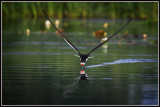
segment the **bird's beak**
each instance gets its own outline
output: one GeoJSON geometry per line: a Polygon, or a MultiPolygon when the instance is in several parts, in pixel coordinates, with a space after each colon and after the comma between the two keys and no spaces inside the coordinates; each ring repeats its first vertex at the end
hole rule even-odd
{"type": "Polygon", "coordinates": [[[86,63],[81,63],[82,68],[85,64],[86,63]]]}

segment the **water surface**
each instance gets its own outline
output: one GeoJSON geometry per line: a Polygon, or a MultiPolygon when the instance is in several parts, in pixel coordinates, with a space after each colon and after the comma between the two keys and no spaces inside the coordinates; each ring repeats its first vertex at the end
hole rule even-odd
{"type": "MultiPolygon", "coordinates": [[[[148,43],[144,43],[141,38],[134,40],[131,36],[131,40],[137,41],[137,44],[126,44],[124,41],[122,44],[118,44],[119,39],[123,34],[123,30],[118,38],[114,37],[111,41],[95,51],[91,56],[92,58],[87,61],[84,70],[88,75],[88,80],[81,80],[79,79],[81,68],[79,58],[75,57],[76,53],[60,36],[55,35],[55,31],[50,29],[47,34],[43,33],[44,29],[42,21],[38,25],[43,26],[37,29],[35,25],[36,21],[31,26],[36,28],[31,28],[30,21],[22,26],[20,22],[14,27],[4,28],[2,35],[2,104],[5,105],[158,105],[158,48],[157,44],[150,44],[149,40],[157,38],[156,37],[148,38],[148,43]],[[31,32],[28,37],[24,32],[26,28],[30,28],[31,32]]],[[[84,27],[82,27],[77,24],[71,23],[70,28],[66,27],[66,35],[82,53],[87,53],[98,44],[101,42],[92,36],[92,31],[103,28],[99,25],[104,21],[94,22],[89,20],[84,23],[84,27]]],[[[120,25],[115,26],[113,23],[113,27],[107,29],[115,28],[110,31],[108,36],[116,30],[120,25]]],[[[129,26],[124,29],[132,29],[132,26],[129,26]]],[[[111,26],[112,22],[110,22],[111,26]]]]}

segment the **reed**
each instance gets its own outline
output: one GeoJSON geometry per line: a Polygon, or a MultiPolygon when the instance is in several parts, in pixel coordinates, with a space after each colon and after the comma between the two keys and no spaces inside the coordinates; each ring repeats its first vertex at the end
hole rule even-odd
{"type": "Polygon", "coordinates": [[[114,18],[122,19],[126,19],[129,17],[133,17],[136,19],[146,19],[148,23],[149,22],[157,22],[158,20],[158,2],[2,2],[2,13],[3,13],[2,17],[6,19],[11,18],[37,18],[44,17],[44,15],[42,13],[41,9],[44,9],[49,16],[58,18],[62,19],[60,18],[109,18],[116,19],[114,18]]]}

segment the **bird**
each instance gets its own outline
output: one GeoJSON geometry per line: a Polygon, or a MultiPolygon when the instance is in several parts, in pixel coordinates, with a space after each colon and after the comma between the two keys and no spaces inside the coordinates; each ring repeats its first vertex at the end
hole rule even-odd
{"type": "Polygon", "coordinates": [[[58,29],[59,28],[60,22],[57,18],[55,21],[55,24],[58,29]]]}
{"type": "Polygon", "coordinates": [[[25,32],[28,37],[30,34],[30,29],[27,28],[25,32]]]}
{"type": "Polygon", "coordinates": [[[146,40],[147,38],[147,34],[143,34],[143,40],[146,40]]]}
{"type": "Polygon", "coordinates": [[[50,29],[51,24],[49,20],[47,20],[46,19],[45,24],[46,29],[50,29]]]}
{"type": "Polygon", "coordinates": [[[59,30],[52,22],[44,11],[42,8],[42,10],[45,16],[51,23],[56,30],[60,33],[63,38],[68,44],[69,45],[76,51],[79,56],[78,56],[80,59],[80,65],[83,67],[88,59],[88,58],[92,58],[88,56],[90,55],[90,54],[101,46],[108,41],[113,37],[116,35],[117,35],[117,33],[121,31],[132,19],[131,17],[125,25],[124,25],[117,31],[106,40],[98,45],[94,48],[87,54],[81,54],[79,50],[64,36],[64,34],[59,31],[59,30]]]}
{"type": "Polygon", "coordinates": [[[97,37],[95,38],[100,39],[106,37],[107,33],[107,32],[103,30],[99,30],[95,32],[93,32],[93,37],[97,37]]]}
{"type": "Polygon", "coordinates": [[[99,30],[95,32],[93,32],[93,37],[97,37],[95,38],[100,39],[100,41],[101,43],[109,38],[105,37],[107,36],[107,32],[103,30],[99,30]]]}

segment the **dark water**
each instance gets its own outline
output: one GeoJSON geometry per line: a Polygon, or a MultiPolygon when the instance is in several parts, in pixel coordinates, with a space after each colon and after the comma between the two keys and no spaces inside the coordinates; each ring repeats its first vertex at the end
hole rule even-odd
{"type": "MultiPolygon", "coordinates": [[[[7,29],[5,26],[2,35],[2,104],[5,105],[158,105],[158,44],[150,44],[149,39],[147,43],[143,43],[142,38],[138,39],[136,45],[123,43],[121,44],[117,44],[119,38],[114,38],[108,43],[94,52],[91,56],[92,58],[87,61],[84,70],[88,75],[88,80],[81,80],[79,79],[81,68],[79,58],[76,57],[76,52],[61,38],[54,34],[52,30],[45,34],[40,32],[39,28],[36,28],[36,24],[31,25],[35,27],[35,29],[31,30],[30,36],[26,36],[23,29],[20,25],[12,26],[7,29]],[[18,32],[18,28],[23,32],[18,32]]],[[[101,43],[97,39],[92,37],[92,29],[102,29],[97,25],[92,26],[87,25],[83,27],[77,25],[69,28],[66,27],[66,31],[67,36],[82,53],[87,53],[99,43],[101,43]]],[[[28,24],[29,25],[25,25],[26,28],[32,26],[28,24]]],[[[110,33],[114,33],[114,29],[110,32],[110,33]]],[[[132,26],[128,27],[132,29],[132,26]]]]}

